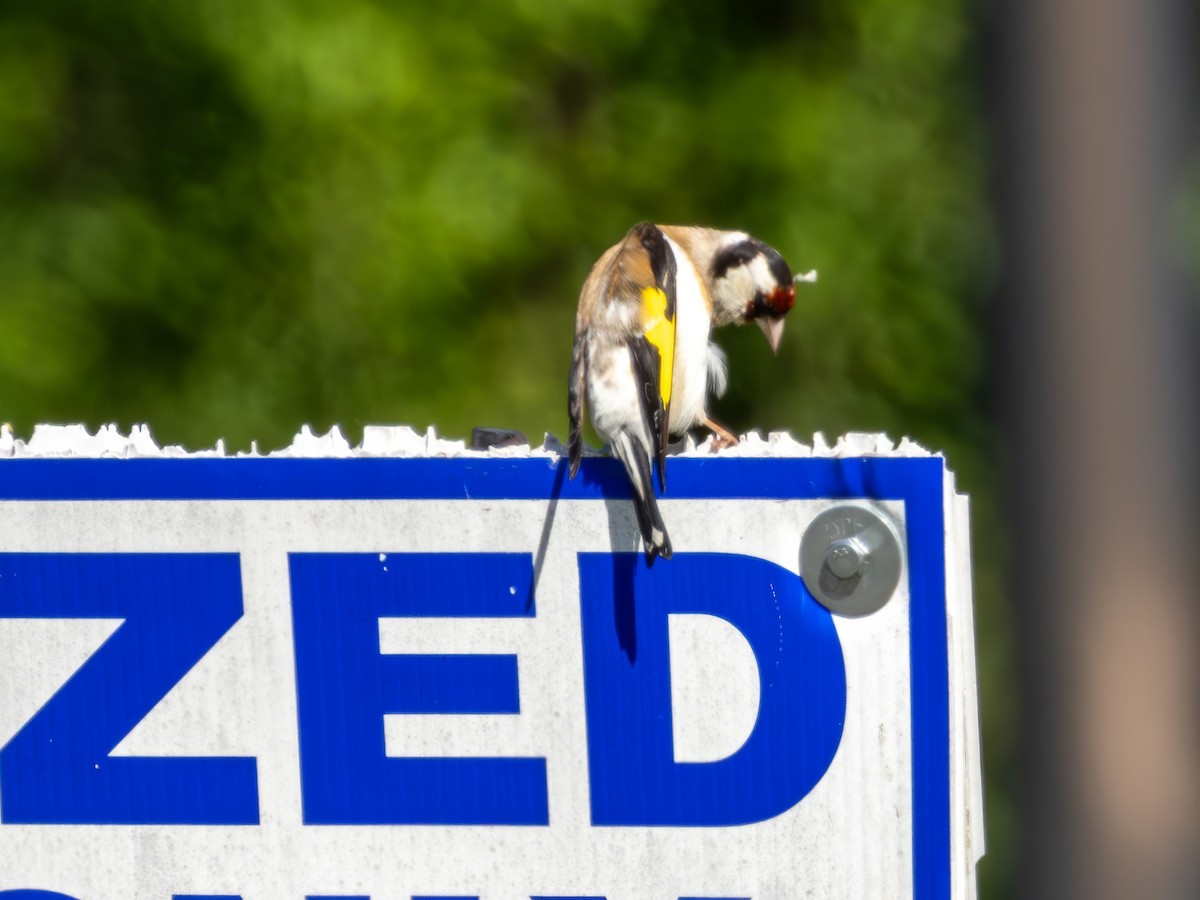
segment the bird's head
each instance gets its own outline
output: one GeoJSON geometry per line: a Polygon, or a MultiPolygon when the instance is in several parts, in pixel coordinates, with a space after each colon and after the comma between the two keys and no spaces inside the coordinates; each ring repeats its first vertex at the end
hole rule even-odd
{"type": "Polygon", "coordinates": [[[732,233],[713,257],[710,273],[710,282],[714,308],[714,325],[755,323],[761,328],[773,352],[777,352],[783,331],[784,318],[794,305],[796,288],[791,270],[777,250],[757,239],[741,233],[732,233]]]}

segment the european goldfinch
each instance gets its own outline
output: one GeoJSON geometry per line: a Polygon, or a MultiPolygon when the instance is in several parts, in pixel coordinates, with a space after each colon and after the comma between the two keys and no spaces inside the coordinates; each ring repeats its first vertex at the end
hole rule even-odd
{"type": "Polygon", "coordinates": [[[714,449],[737,443],[737,438],[707,415],[707,394],[723,395],[727,380],[725,356],[709,339],[713,327],[754,322],[762,329],[774,353],[778,348],[786,315],[795,302],[795,282],[787,264],[775,249],[745,233],[690,226],[659,226],[646,222],[634,226],[621,242],[602,254],[583,285],[576,319],[568,389],[570,477],[574,478],[580,466],[585,396],[595,430],[609,442],[632,482],[636,513],[648,561],[672,556],[671,544],[657,506],[651,473],[653,462],[665,490],[665,457],[669,436],[702,425],[715,434],[714,449]]]}

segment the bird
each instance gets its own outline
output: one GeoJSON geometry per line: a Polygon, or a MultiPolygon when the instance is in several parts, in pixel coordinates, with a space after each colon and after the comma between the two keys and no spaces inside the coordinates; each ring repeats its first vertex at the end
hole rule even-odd
{"type": "Polygon", "coordinates": [[[779,251],[747,233],[695,226],[671,226],[640,222],[597,260],[582,287],[576,316],[568,382],[569,435],[567,444],[570,477],[574,480],[582,460],[584,411],[623,465],[632,486],[634,504],[647,562],[672,557],[672,546],[656,502],[652,469],[665,491],[665,459],[669,437],[700,426],[714,432],[714,451],[737,443],[737,437],[707,414],[708,395],[722,396],[728,383],[725,354],[709,338],[714,327],[755,323],[762,330],[773,353],[778,353],[786,315],[794,306],[796,280],[811,280],[815,273],[795,279],[779,251]]]}

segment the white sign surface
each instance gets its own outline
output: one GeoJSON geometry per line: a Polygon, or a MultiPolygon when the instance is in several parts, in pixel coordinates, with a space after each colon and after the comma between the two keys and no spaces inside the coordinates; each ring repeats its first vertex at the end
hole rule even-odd
{"type": "Polygon", "coordinates": [[[677,555],[648,567],[635,544],[636,526],[617,464],[589,459],[579,481],[565,481],[553,459],[309,459],[6,460],[0,473],[0,900],[60,896],[76,900],[363,898],[606,898],[610,899],[972,897],[980,811],[965,512],[937,459],[671,459],[662,507],[677,555]],[[799,575],[799,543],[809,521],[836,501],[869,504],[903,535],[904,569],[897,592],[879,612],[859,618],[835,617],[813,600],[799,575]]]}

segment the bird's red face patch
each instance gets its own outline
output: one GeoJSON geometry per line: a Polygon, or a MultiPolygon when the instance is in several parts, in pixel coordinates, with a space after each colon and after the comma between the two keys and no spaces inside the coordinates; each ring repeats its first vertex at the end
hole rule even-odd
{"type": "Polygon", "coordinates": [[[795,301],[795,287],[793,283],[788,285],[777,287],[771,291],[767,298],[768,305],[776,316],[782,316],[791,310],[795,301]]]}

